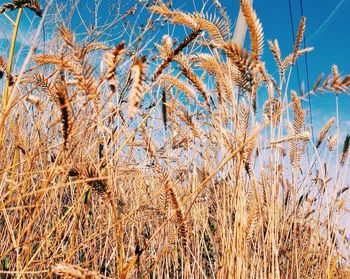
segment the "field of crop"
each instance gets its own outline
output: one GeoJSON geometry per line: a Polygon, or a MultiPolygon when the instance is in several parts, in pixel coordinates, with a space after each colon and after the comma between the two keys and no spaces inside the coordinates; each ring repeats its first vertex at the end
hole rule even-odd
{"type": "Polygon", "coordinates": [[[135,1],[135,5],[122,12],[120,1],[91,1],[93,8],[82,15],[74,0],[61,5],[55,1],[13,0],[0,6],[0,16],[9,21],[12,37],[7,47],[0,52],[0,88],[1,96],[0,131],[0,278],[350,278],[349,233],[346,226],[349,219],[349,193],[348,159],[350,136],[340,130],[338,112],[311,135],[303,102],[310,95],[333,94],[337,105],[339,95],[348,94],[350,87],[350,75],[344,74],[334,65],[327,75],[315,80],[309,91],[297,92],[290,85],[297,61],[312,49],[302,47],[306,17],[301,18],[290,53],[282,57],[278,40],[265,40],[262,22],[248,0],[241,0],[240,5],[248,30],[245,48],[234,42],[231,19],[218,0],[212,1],[216,7],[208,14],[204,8],[197,12],[176,9],[164,1],[135,1]],[[19,47],[18,35],[25,12],[32,17],[33,39],[26,50],[19,47]],[[93,19],[101,5],[108,5],[116,13],[102,25],[93,19]],[[74,17],[92,18],[92,26],[85,26],[85,31],[74,29],[74,17]],[[117,38],[109,39],[122,25],[127,31],[117,38]],[[271,52],[274,61],[263,61],[262,52],[271,52]],[[268,72],[265,62],[274,64],[274,72],[268,72]],[[45,30],[48,34],[43,42],[41,35],[45,30]],[[145,23],[141,27],[136,24],[143,19],[145,23]]]}

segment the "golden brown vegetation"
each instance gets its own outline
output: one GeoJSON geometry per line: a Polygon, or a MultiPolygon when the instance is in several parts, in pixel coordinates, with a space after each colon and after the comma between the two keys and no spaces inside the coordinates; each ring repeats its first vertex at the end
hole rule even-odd
{"type": "MultiPolygon", "coordinates": [[[[159,0],[149,8],[149,12],[176,25],[187,28],[189,35],[176,39],[166,34],[159,43],[154,43],[157,53],[147,53],[142,47],[145,33],[138,35],[137,46],[122,42],[110,47],[90,35],[79,41],[72,31],[61,24],[54,44],[32,58],[28,70],[9,87],[9,101],[3,103],[0,125],[0,278],[322,278],[347,278],[349,261],[349,235],[342,225],[345,221],[339,218],[348,211],[346,196],[349,186],[345,184],[350,137],[346,136],[335,167],[325,157],[334,157],[340,134],[332,128],[333,118],[328,121],[314,143],[307,129],[306,116],[299,92],[286,89],[297,57],[312,49],[300,49],[305,27],[305,17],[301,21],[295,45],[290,54],[283,59],[277,40],[267,42],[276,62],[279,82],[266,70],[262,55],[265,42],[261,23],[248,1],[240,0],[251,38],[251,49],[244,49],[232,40],[228,17],[220,2],[215,0],[221,16],[209,16],[203,13],[188,13],[173,9],[159,0]]],[[[312,91],[303,95],[328,91],[337,94],[349,92],[350,76],[341,76],[334,66],[331,75],[317,80],[312,91]]],[[[1,12],[27,7],[42,15],[37,1],[14,1],[1,7],[1,12]]],[[[12,73],[6,70],[5,60],[0,56],[0,74],[9,77],[12,73]]]]}

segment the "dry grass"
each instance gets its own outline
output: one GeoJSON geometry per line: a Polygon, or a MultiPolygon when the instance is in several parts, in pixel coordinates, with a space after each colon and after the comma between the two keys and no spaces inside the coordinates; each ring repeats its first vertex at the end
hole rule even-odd
{"type": "MultiPolygon", "coordinates": [[[[314,141],[310,136],[299,92],[287,89],[296,59],[310,49],[299,50],[305,28],[305,17],[301,20],[296,43],[290,54],[283,58],[277,40],[267,42],[276,62],[278,76],[274,77],[266,69],[262,54],[264,43],[263,29],[256,13],[246,0],[240,1],[249,29],[252,48],[244,49],[234,44],[229,28],[229,18],[218,0],[214,3],[220,12],[217,16],[175,10],[160,1],[147,8],[158,18],[155,24],[166,24],[163,20],[187,30],[189,35],[174,39],[166,33],[158,44],[158,36],[149,41],[148,32],[152,31],[148,21],[146,30],[136,34],[137,40],[121,41],[112,46],[96,40],[103,35],[88,34],[82,39],[62,24],[44,51],[31,58],[24,75],[20,75],[9,88],[9,102],[3,106],[1,113],[0,170],[0,278],[349,278],[349,234],[344,225],[348,219],[347,172],[350,137],[340,134],[332,125],[339,120],[331,117],[314,141]],[[339,138],[345,142],[340,147],[339,138]]],[[[336,95],[349,92],[350,76],[341,76],[335,65],[330,75],[317,80],[311,92],[305,92],[304,96],[326,91],[336,95]]],[[[29,8],[42,15],[37,1],[14,1],[1,7],[1,12],[21,8],[29,8]]],[[[16,75],[7,71],[5,59],[0,56],[0,74],[7,79],[16,75]]],[[[125,19],[141,8],[141,4],[119,16],[125,19]]]]}

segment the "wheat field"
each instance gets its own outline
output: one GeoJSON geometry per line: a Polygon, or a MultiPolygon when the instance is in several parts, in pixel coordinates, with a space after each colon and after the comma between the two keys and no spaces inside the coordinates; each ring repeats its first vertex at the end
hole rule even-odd
{"type": "Polygon", "coordinates": [[[96,31],[79,33],[71,27],[72,14],[62,10],[74,8],[74,1],[69,1],[65,7],[52,1],[14,0],[0,6],[0,16],[12,21],[14,35],[20,28],[21,15],[23,11],[35,18],[33,42],[25,55],[15,47],[17,38],[13,35],[10,47],[0,55],[1,98],[0,135],[0,278],[350,278],[349,234],[347,230],[349,198],[348,159],[350,136],[341,133],[337,113],[312,137],[303,101],[310,95],[333,94],[335,99],[349,92],[350,75],[342,74],[335,64],[327,75],[318,77],[310,91],[299,92],[290,86],[290,81],[295,72],[296,61],[313,49],[301,47],[307,19],[302,17],[297,31],[295,45],[290,47],[290,54],[282,56],[278,40],[264,40],[263,24],[248,0],[240,0],[240,7],[248,28],[249,41],[244,48],[233,41],[232,23],[225,9],[218,0],[213,1],[215,13],[183,11],[161,1],[135,1],[136,5],[116,15],[112,21],[96,31]],[[122,21],[134,31],[112,44],[104,36],[113,28],[117,28],[122,21]],[[141,29],[136,29],[135,18],[139,13],[146,13],[148,20],[141,29]],[[268,72],[262,53],[271,52],[274,72],[268,72]],[[48,40],[39,44],[44,22],[46,30],[53,30],[48,40]],[[51,9],[62,9],[60,14],[51,9]]]}

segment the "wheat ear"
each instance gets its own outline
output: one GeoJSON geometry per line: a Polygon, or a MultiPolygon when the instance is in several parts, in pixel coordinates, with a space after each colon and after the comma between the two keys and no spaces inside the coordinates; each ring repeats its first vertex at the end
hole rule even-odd
{"type": "Polygon", "coordinates": [[[73,34],[63,25],[61,25],[58,29],[59,32],[61,36],[65,43],[68,47],[73,49],[76,46],[73,34]]]}
{"type": "Polygon", "coordinates": [[[202,96],[209,111],[211,114],[211,109],[208,96],[207,93],[206,87],[202,80],[193,72],[190,66],[188,58],[184,55],[178,55],[177,59],[176,60],[181,66],[181,70],[188,80],[195,86],[198,91],[202,96]]]}
{"type": "Polygon", "coordinates": [[[272,41],[268,40],[268,44],[271,52],[272,53],[279,71],[280,76],[283,78],[284,78],[285,72],[285,67],[282,62],[281,55],[281,53],[279,45],[277,40],[272,41]]]}
{"type": "Polygon", "coordinates": [[[319,136],[316,143],[316,148],[318,148],[322,143],[325,138],[331,127],[335,121],[334,117],[330,118],[320,132],[319,136]]]}
{"type": "Polygon", "coordinates": [[[64,141],[64,145],[65,147],[69,136],[69,134],[71,129],[70,124],[71,126],[71,110],[70,103],[66,86],[61,82],[57,82],[55,89],[56,97],[55,99],[58,106],[61,112],[62,133],[62,134],[64,141]]]}
{"type": "Polygon", "coordinates": [[[116,74],[116,68],[121,59],[123,55],[126,51],[125,47],[125,43],[124,41],[120,43],[119,43],[111,53],[110,52],[106,54],[105,55],[105,61],[107,65],[107,69],[106,78],[110,83],[110,88],[112,92],[115,92],[116,88],[117,79],[116,74]]]}
{"type": "Polygon", "coordinates": [[[5,61],[1,55],[0,56],[0,80],[6,72],[6,69],[7,65],[5,61]]]}
{"type": "Polygon", "coordinates": [[[182,81],[177,78],[170,75],[163,75],[162,77],[162,81],[163,79],[165,83],[166,82],[176,87],[183,92],[184,92],[188,100],[196,99],[195,98],[195,93],[193,89],[189,84],[182,81]]]}
{"type": "MultiPolygon", "coordinates": [[[[292,101],[293,115],[294,119],[293,120],[293,134],[296,135],[301,134],[304,123],[304,112],[302,109],[300,100],[297,96],[296,92],[292,91],[291,93],[292,97],[292,101]]],[[[301,150],[300,143],[298,140],[294,139],[290,141],[290,160],[293,167],[298,168],[301,157],[301,150]]]]}
{"type": "Polygon", "coordinates": [[[146,59],[143,55],[139,60],[137,57],[132,67],[132,75],[133,81],[128,100],[128,109],[129,117],[132,118],[136,115],[138,111],[144,94],[143,90],[144,90],[143,86],[145,78],[145,73],[146,67],[145,63],[146,59]]]}
{"type": "Polygon", "coordinates": [[[349,151],[350,141],[350,136],[348,133],[345,138],[342,152],[341,157],[340,163],[343,167],[344,165],[347,160],[349,151]]]}
{"type": "Polygon", "coordinates": [[[171,203],[176,212],[176,216],[179,227],[179,236],[181,240],[184,250],[186,251],[188,240],[188,232],[187,221],[185,217],[185,215],[182,209],[181,203],[176,194],[175,190],[171,184],[168,177],[163,175],[164,186],[165,194],[166,192],[167,202],[169,199],[171,203]]]}
{"type": "Polygon", "coordinates": [[[328,147],[329,151],[334,151],[337,143],[338,141],[338,135],[336,134],[331,136],[330,136],[328,140],[328,147]]]}
{"type": "Polygon", "coordinates": [[[51,268],[51,272],[54,274],[61,276],[62,279],[97,279],[101,277],[95,272],[89,271],[78,266],[63,263],[55,265],[51,268]]]}
{"type": "Polygon", "coordinates": [[[263,51],[263,42],[264,38],[263,29],[261,24],[258,18],[249,1],[245,0],[241,0],[240,3],[241,10],[246,20],[251,40],[251,48],[257,59],[260,57],[263,51]]]}
{"type": "Polygon", "coordinates": [[[294,64],[296,59],[298,55],[299,48],[302,40],[304,36],[305,28],[305,24],[306,18],[303,16],[301,19],[299,26],[296,40],[294,48],[293,55],[291,63],[292,65],[294,64]]]}
{"type": "Polygon", "coordinates": [[[154,81],[161,75],[164,70],[177,55],[193,41],[195,40],[200,33],[200,30],[198,29],[193,31],[192,32],[192,33],[185,38],[174,50],[174,51],[169,54],[169,55],[157,69],[154,74],[151,80],[154,81]]]}

